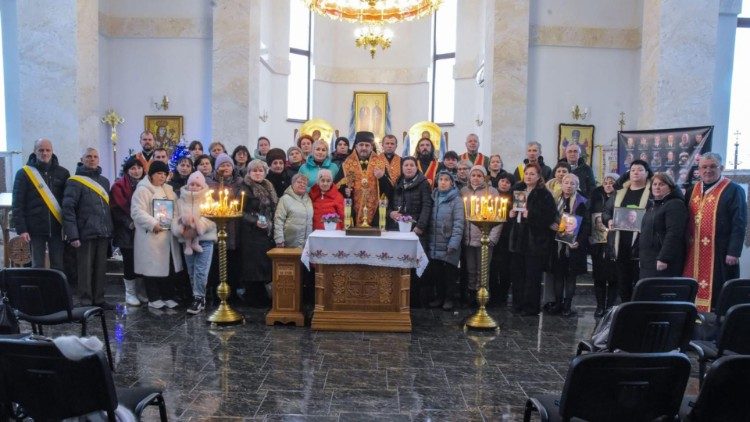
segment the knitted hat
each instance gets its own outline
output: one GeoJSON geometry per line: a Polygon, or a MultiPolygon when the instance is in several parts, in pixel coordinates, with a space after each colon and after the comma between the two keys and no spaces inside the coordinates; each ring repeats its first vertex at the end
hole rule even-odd
{"type": "Polygon", "coordinates": [[[269,166],[276,160],[281,160],[285,162],[286,160],[286,155],[284,151],[282,149],[278,148],[273,148],[268,151],[266,155],[266,162],[269,166]]]}
{"type": "Polygon", "coordinates": [[[188,177],[187,184],[196,183],[204,188],[207,187],[207,183],[206,183],[204,175],[199,171],[195,171],[188,177]]]}
{"type": "Polygon", "coordinates": [[[131,168],[137,164],[142,166],[135,156],[133,155],[128,158],[123,164],[122,172],[123,174],[127,174],[130,168],[131,168]]]}
{"type": "Polygon", "coordinates": [[[234,163],[232,159],[229,155],[225,153],[221,153],[216,157],[214,167],[216,169],[218,169],[222,164],[227,163],[231,164],[234,168],[234,163]]]}
{"type": "Polygon", "coordinates": [[[606,178],[611,178],[612,180],[616,182],[619,178],[620,176],[616,173],[606,173],[604,176],[604,180],[608,179],[606,178]]]}
{"type": "Polygon", "coordinates": [[[440,177],[440,176],[444,175],[449,177],[451,182],[451,184],[455,186],[455,178],[454,174],[449,171],[445,170],[441,170],[437,175],[435,180],[438,181],[440,177]]]}
{"type": "Polygon", "coordinates": [[[158,172],[162,172],[168,175],[170,172],[169,168],[167,164],[161,161],[156,161],[156,160],[151,162],[149,166],[148,175],[151,176],[156,173],[158,172]]]}
{"type": "Polygon", "coordinates": [[[292,146],[287,149],[287,157],[289,157],[290,156],[292,151],[296,150],[297,151],[301,154],[303,154],[302,149],[296,146],[292,146]]]}
{"type": "Polygon", "coordinates": [[[474,170],[479,171],[483,174],[482,175],[486,177],[487,175],[487,171],[485,167],[481,165],[474,165],[470,170],[470,175],[474,170]]]}

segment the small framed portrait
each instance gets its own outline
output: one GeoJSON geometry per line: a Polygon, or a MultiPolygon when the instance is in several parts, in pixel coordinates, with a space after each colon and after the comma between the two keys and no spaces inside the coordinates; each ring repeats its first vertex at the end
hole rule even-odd
{"type": "Polygon", "coordinates": [[[171,226],[172,221],[174,214],[174,201],[165,199],[153,199],[152,204],[152,214],[158,221],[161,228],[164,229],[169,230],[171,226]]]}
{"type": "Polygon", "coordinates": [[[513,210],[518,211],[522,211],[526,209],[527,195],[526,191],[514,191],[513,194],[514,198],[513,203],[513,210]]]}
{"type": "Polygon", "coordinates": [[[558,224],[558,229],[555,240],[570,245],[576,243],[577,236],[580,230],[582,220],[582,216],[577,216],[573,214],[563,213],[558,224]]]}
{"type": "Polygon", "coordinates": [[[618,207],[614,207],[613,224],[613,229],[616,230],[625,231],[640,232],[641,223],[646,210],[642,208],[618,207]]]}

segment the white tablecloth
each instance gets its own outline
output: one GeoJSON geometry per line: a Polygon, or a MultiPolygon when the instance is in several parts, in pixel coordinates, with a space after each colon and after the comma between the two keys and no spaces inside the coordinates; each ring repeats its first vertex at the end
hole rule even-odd
{"type": "Polygon", "coordinates": [[[351,264],[394,267],[399,268],[416,268],[417,275],[421,276],[428,263],[428,259],[416,235],[412,232],[405,233],[397,232],[383,232],[380,237],[362,236],[346,236],[344,231],[331,231],[315,230],[308,238],[301,257],[302,261],[309,270],[311,264],[351,264]]]}

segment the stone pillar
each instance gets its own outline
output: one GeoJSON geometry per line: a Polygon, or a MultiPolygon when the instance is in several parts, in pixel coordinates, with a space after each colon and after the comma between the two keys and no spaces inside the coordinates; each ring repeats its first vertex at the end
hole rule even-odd
{"type": "Polygon", "coordinates": [[[717,37],[717,27],[719,12],[719,1],[644,0],[642,31],[638,129],[654,129],[714,124],[711,107],[714,88],[714,74],[716,67],[717,37]]]}
{"type": "MultiPolygon", "coordinates": [[[[98,146],[100,134],[99,111],[99,69],[98,0],[30,0],[17,2],[19,67],[19,102],[23,151],[24,157],[33,152],[33,145],[36,138],[47,137],[53,142],[54,150],[61,164],[73,172],[85,146],[98,146]]],[[[100,151],[100,156],[107,157],[108,151],[100,151]]]]}
{"type": "Polygon", "coordinates": [[[488,30],[492,35],[488,37],[486,46],[488,61],[492,63],[490,71],[485,73],[492,78],[489,86],[491,90],[491,152],[502,154],[507,169],[511,169],[524,158],[527,132],[527,108],[530,2],[524,0],[494,0],[494,10],[488,10],[488,30]]]}
{"type": "Polygon", "coordinates": [[[259,117],[258,86],[259,82],[260,6],[258,0],[214,0],[213,17],[212,108],[212,140],[222,141],[230,151],[237,145],[247,145],[252,152],[258,135],[259,117]]]}

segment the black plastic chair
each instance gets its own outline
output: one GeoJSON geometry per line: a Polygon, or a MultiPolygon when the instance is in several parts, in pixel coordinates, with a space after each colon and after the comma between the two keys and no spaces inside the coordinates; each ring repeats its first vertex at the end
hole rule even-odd
{"type": "Polygon", "coordinates": [[[739,304],[730,308],[722,325],[716,341],[693,340],[689,345],[697,352],[699,365],[699,380],[702,385],[707,363],[715,360],[723,356],[727,353],[731,354],[750,355],[750,304],[739,304]]]}
{"type": "Polygon", "coordinates": [[[145,387],[123,389],[115,388],[110,370],[103,354],[99,351],[76,361],[65,358],[51,340],[14,340],[0,339],[0,396],[3,408],[10,409],[15,403],[23,414],[14,416],[30,417],[36,420],[60,420],[66,418],[80,416],[97,411],[105,411],[110,421],[115,421],[115,410],[119,404],[131,411],[139,419],[144,408],[150,405],[158,405],[161,421],[167,421],[166,407],[162,394],[158,389],[145,387]]]}
{"type": "Polygon", "coordinates": [[[701,313],[703,323],[696,332],[694,338],[696,340],[716,340],[718,334],[724,319],[729,309],[733,306],[739,304],[750,303],[750,279],[733,279],[725,282],[721,290],[715,307],[712,313],[701,313]]]}
{"type": "Polygon", "coordinates": [[[105,346],[111,369],[114,369],[104,309],[96,306],[73,307],[72,294],[65,275],[61,271],[52,269],[9,268],[2,271],[2,283],[6,287],[11,306],[17,310],[18,318],[31,323],[34,334],[43,334],[43,326],[70,323],[81,323],[81,336],[86,336],[88,319],[96,316],[100,317],[105,346]]]}
{"type": "Polygon", "coordinates": [[[715,361],[706,375],[705,382],[698,396],[685,396],[680,411],[680,419],[684,421],[701,422],[750,421],[750,372],[750,356],[735,356],[722,357],[715,361]]]}
{"type": "Polygon", "coordinates": [[[633,292],[632,301],[682,302],[693,302],[694,304],[698,289],[698,285],[696,280],[692,278],[680,277],[657,277],[653,278],[645,278],[638,281],[635,286],[633,292]]]}
{"type": "MultiPolygon", "coordinates": [[[[667,352],[676,350],[683,351],[687,350],[693,333],[697,312],[695,304],[686,302],[630,302],[619,305],[614,311],[607,339],[606,351],[621,351],[633,353],[652,353],[667,352]]],[[[592,352],[600,351],[589,341],[581,341],[578,346],[577,355],[585,351],[592,352]]]]}
{"type": "Polygon", "coordinates": [[[549,395],[530,397],[526,403],[524,421],[530,421],[532,411],[538,411],[542,421],[570,421],[573,417],[591,421],[650,421],[659,417],[675,419],[678,413],[690,373],[690,360],[682,353],[639,354],[621,353],[601,353],[575,357],[570,364],[561,396],[549,395]]]}

